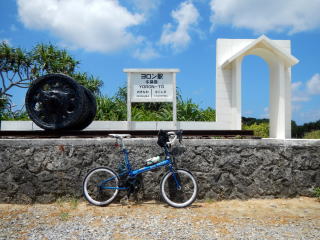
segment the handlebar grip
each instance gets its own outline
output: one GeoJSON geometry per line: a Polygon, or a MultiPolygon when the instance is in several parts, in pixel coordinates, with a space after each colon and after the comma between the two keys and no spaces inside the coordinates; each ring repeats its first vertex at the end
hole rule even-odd
{"type": "Polygon", "coordinates": [[[180,144],[182,141],[182,135],[183,131],[181,130],[177,130],[175,131],[169,132],[166,134],[171,135],[175,135],[175,140],[178,139],[180,144]]]}

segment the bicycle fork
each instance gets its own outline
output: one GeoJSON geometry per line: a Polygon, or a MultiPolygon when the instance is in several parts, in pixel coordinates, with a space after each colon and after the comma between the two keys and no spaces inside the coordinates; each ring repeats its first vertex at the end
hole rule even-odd
{"type": "Polygon", "coordinates": [[[170,171],[172,172],[172,176],[174,180],[176,187],[177,190],[181,190],[182,188],[181,181],[180,177],[178,173],[175,169],[174,167],[170,166],[170,171]]]}

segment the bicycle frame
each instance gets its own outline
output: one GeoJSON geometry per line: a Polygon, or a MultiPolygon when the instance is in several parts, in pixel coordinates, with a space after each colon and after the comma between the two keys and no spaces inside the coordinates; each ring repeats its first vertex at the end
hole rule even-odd
{"type": "MultiPolygon", "coordinates": [[[[172,175],[175,181],[177,189],[181,189],[181,185],[176,174],[177,174],[173,166],[171,158],[171,155],[168,149],[168,147],[164,147],[165,157],[166,155],[165,160],[162,161],[158,163],[138,169],[133,170],[129,159],[129,153],[127,149],[123,148],[121,152],[123,153],[124,157],[124,162],[126,167],[126,171],[123,172],[118,174],[119,177],[124,176],[128,176],[133,178],[137,176],[139,174],[159,168],[165,166],[169,166],[169,171],[173,173],[172,175]]],[[[100,183],[100,189],[113,189],[124,190],[128,190],[128,187],[106,187],[102,186],[107,182],[114,179],[114,177],[105,180],[100,183]]]]}

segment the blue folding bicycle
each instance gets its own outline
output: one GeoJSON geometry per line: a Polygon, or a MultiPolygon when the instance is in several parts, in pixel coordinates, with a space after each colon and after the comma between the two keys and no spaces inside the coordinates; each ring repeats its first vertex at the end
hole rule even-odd
{"type": "Polygon", "coordinates": [[[138,188],[140,178],[142,173],[154,170],[158,168],[168,166],[168,171],[164,175],[160,183],[160,194],[163,200],[171,206],[178,208],[187,207],[195,201],[198,191],[198,186],[195,178],[191,172],[187,170],[177,168],[175,161],[170,151],[172,147],[177,141],[181,142],[182,136],[182,131],[173,131],[167,132],[160,129],[158,136],[158,145],[163,149],[165,158],[160,161],[136,170],[132,169],[129,159],[129,153],[124,144],[123,138],[131,136],[124,134],[109,134],[120,144],[123,155],[123,164],[124,168],[118,173],[112,169],[107,167],[98,167],[88,172],[83,182],[83,192],[85,197],[92,205],[103,206],[110,204],[116,197],[120,190],[127,190],[128,195],[133,192],[138,188]]]}

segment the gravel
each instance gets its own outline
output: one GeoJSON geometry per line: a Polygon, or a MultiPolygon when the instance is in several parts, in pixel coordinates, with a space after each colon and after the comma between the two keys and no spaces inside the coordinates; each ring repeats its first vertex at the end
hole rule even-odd
{"type": "Polygon", "coordinates": [[[68,239],[177,239],[306,239],[320,239],[320,202],[312,198],[298,198],[294,199],[258,200],[241,201],[197,202],[188,208],[175,209],[161,203],[153,202],[145,202],[141,204],[132,203],[125,205],[112,203],[107,207],[96,207],[75,199],[60,201],[53,204],[36,204],[30,205],[0,204],[0,239],[57,239],[61,240],[68,239]]]}

